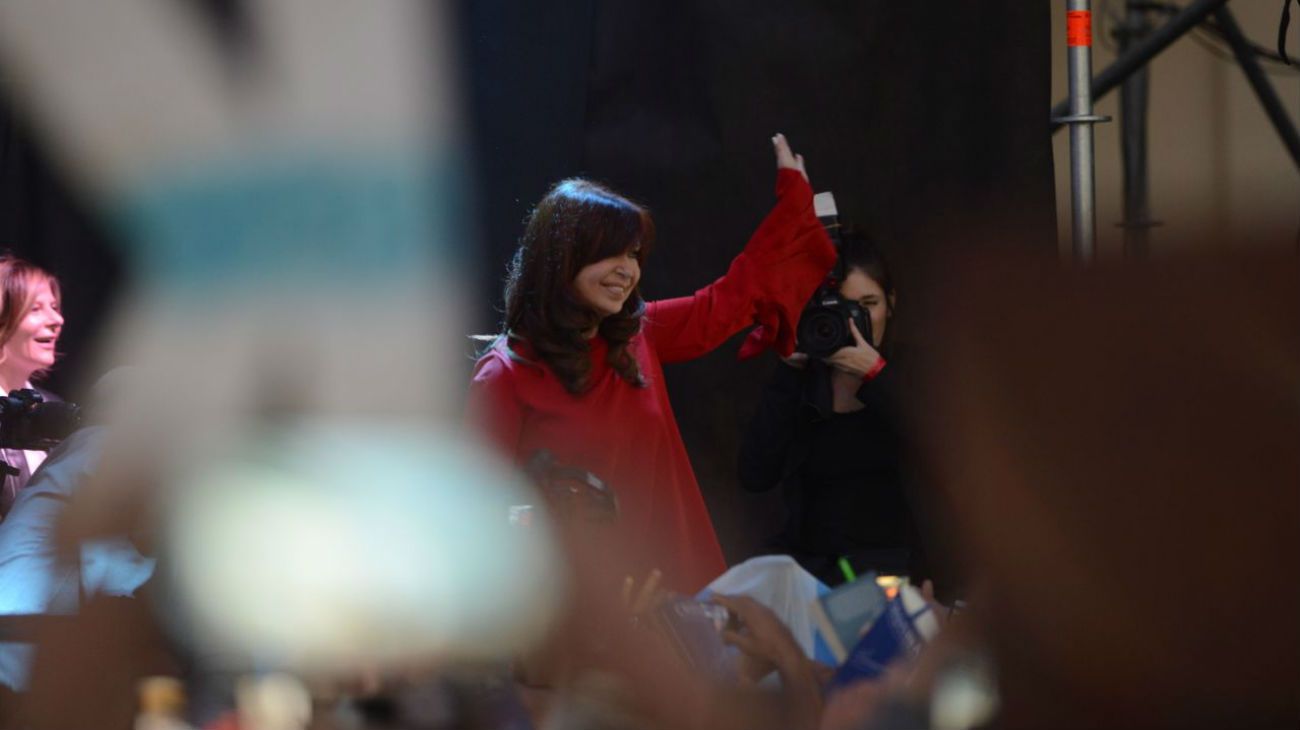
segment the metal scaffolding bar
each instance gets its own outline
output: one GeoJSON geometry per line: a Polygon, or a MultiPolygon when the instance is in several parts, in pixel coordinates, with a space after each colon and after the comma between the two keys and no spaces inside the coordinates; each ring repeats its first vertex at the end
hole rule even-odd
{"type": "Polygon", "coordinates": [[[1232,48],[1237,61],[1273,125],[1289,152],[1296,166],[1300,170],[1300,136],[1270,81],[1258,61],[1257,54],[1246,39],[1230,10],[1226,7],[1221,7],[1213,13],[1223,36],[1232,48]]]}
{"type": "Polygon", "coordinates": [[[1071,198],[1072,210],[1072,252],[1077,261],[1089,262],[1095,257],[1095,158],[1093,124],[1108,119],[1093,114],[1091,84],[1092,17],[1090,0],[1067,0],[1067,47],[1069,94],[1067,114],[1053,120],[1070,126],[1071,198]]]}
{"type": "MultiPolygon", "coordinates": [[[[1123,249],[1125,257],[1144,258],[1149,254],[1148,230],[1156,224],[1151,217],[1148,192],[1147,115],[1148,108],[1149,66],[1143,65],[1122,84],[1120,102],[1121,150],[1123,166],[1124,203],[1123,208],[1123,249]]],[[[1114,30],[1119,40],[1121,54],[1141,43],[1153,30],[1141,0],[1127,0],[1125,22],[1114,30]]]]}
{"type": "MultiPolygon", "coordinates": [[[[1195,0],[1123,55],[1092,79],[1090,88],[1092,99],[1097,100],[1122,83],[1135,71],[1141,68],[1155,56],[1211,14],[1226,4],[1229,0],[1195,0]]],[[[1053,108],[1053,132],[1065,125],[1061,120],[1070,114],[1070,98],[1057,103],[1053,108]]]]}

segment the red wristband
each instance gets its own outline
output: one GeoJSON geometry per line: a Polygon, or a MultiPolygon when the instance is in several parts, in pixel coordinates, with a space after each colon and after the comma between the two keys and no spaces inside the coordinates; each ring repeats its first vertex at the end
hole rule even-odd
{"type": "Polygon", "coordinates": [[[867,371],[863,376],[862,380],[865,382],[872,380],[884,369],[886,362],[884,358],[880,357],[870,370],[867,371]]]}

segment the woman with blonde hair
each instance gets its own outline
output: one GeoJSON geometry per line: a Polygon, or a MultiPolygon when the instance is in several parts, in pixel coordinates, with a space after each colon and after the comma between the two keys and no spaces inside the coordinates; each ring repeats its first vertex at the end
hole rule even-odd
{"type": "MultiPolygon", "coordinates": [[[[33,387],[32,382],[54,365],[57,358],[57,344],[64,320],[61,311],[61,295],[57,279],[46,271],[24,260],[6,254],[0,256],[0,388],[5,396],[14,390],[33,387]]],[[[4,475],[0,498],[0,518],[7,514],[18,493],[45,457],[45,452],[2,447],[0,457],[10,468],[4,475]]]]}

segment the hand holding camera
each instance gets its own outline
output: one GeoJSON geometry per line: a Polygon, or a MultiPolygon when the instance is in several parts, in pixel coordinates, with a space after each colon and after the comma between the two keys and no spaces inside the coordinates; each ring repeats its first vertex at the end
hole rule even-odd
{"type": "MultiPolygon", "coordinates": [[[[841,370],[864,377],[880,359],[880,354],[871,344],[874,340],[870,312],[852,295],[847,295],[843,289],[851,284],[851,275],[867,282],[866,272],[850,271],[843,257],[844,242],[834,196],[827,191],[814,196],[814,206],[819,220],[840,253],[834,268],[806,305],[796,328],[797,353],[784,361],[789,366],[802,369],[809,358],[817,358],[841,370]],[[793,360],[802,355],[801,361],[793,360]]],[[[854,291],[862,288],[862,283],[856,283],[854,291]]]]}
{"type": "Polygon", "coordinates": [[[841,371],[851,374],[859,378],[863,378],[877,367],[881,359],[881,354],[868,341],[859,330],[855,322],[849,318],[848,326],[855,344],[836,350],[833,354],[823,359],[826,363],[841,371]]]}

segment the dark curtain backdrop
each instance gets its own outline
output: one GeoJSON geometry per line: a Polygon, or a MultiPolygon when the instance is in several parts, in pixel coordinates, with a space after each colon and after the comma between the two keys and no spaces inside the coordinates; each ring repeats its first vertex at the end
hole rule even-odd
{"type": "MultiPolygon", "coordinates": [[[[471,331],[488,333],[497,327],[500,281],[526,213],[552,181],[581,173],[604,181],[653,208],[661,242],[644,273],[644,288],[650,298],[686,294],[720,276],[772,202],[773,164],[768,137],[781,130],[807,158],[815,188],[835,191],[843,218],[869,228],[884,244],[899,272],[901,301],[894,332],[903,339],[923,339],[926,322],[914,315],[925,292],[927,265],[947,248],[1007,242],[1052,249],[1055,233],[1049,128],[1050,23],[1047,4],[1009,0],[931,2],[724,0],[580,0],[543,4],[502,0],[463,0],[457,5],[465,98],[475,162],[467,183],[477,192],[481,299],[471,331]]],[[[57,392],[94,377],[86,357],[125,274],[104,230],[49,164],[38,137],[15,114],[0,71],[0,245],[56,271],[64,283],[67,324],[62,348],[66,356],[48,382],[57,392]]],[[[668,369],[669,386],[680,426],[729,558],[739,558],[779,525],[779,498],[740,495],[734,477],[739,435],[774,361],[735,362],[735,340],[706,358],[668,369]]],[[[198,6],[216,10],[213,27],[238,30],[238,2],[202,0],[198,6]]]]}
{"type": "Polygon", "coordinates": [[[44,152],[39,137],[15,110],[5,85],[5,70],[0,66],[0,251],[9,251],[54,273],[61,282],[65,323],[59,346],[61,360],[45,379],[43,386],[68,398],[78,399],[101,373],[93,372],[90,354],[96,338],[103,329],[125,276],[119,252],[86,204],[56,172],[44,152]]]}
{"type": "MultiPolygon", "coordinates": [[[[466,81],[479,164],[477,181],[484,246],[479,332],[496,330],[504,267],[530,207],[557,178],[579,174],[594,177],[649,205],[656,215],[660,241],[642,277],[649,299],[686,294],[720,276],[772,202],[774,170],[769,136],[781,130],[806,157],[815,189],[835,192],[842,218],[867,228],[881,241],[898,271],[901,292],[895,333],[903,339],[924,339],[925,323],[911,305],[925,296],[928,266],[945,248],[1005,243],[1055,249],[1054,196],[1048,113],[1050,105],[1050,18],[1047,4],[1008,0],[981,2],[780,2],[776,0],[629,0],[533,5],[497,0],[466,0],[460,6],[466,33],[466,81]]],[[[734,476],[740,433],[775,361],[736,363],[739,337],[708,357],[667,370],[675,412],[729,559],[739,559],[781,524],[780,497],[741,494],[734,476]]]]}

